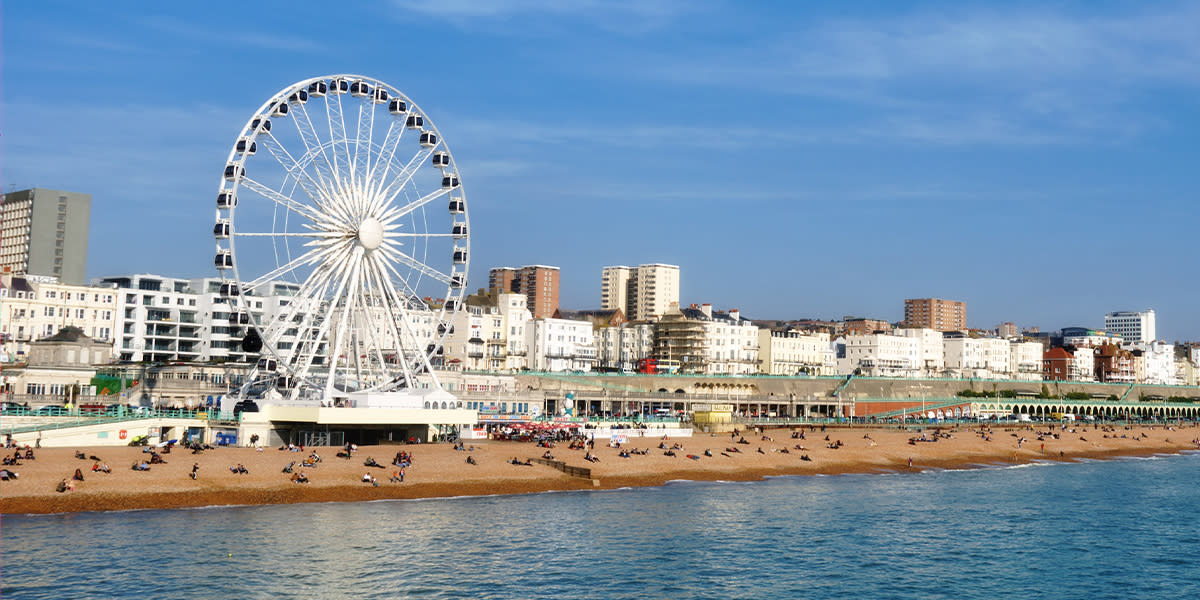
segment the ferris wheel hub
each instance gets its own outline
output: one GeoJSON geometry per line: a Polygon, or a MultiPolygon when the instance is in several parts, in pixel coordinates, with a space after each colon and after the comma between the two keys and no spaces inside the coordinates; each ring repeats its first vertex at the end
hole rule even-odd
{"type": "Polygon", "coordinates": [[[368,217],[361,222],[358,229],[358,240],[360,245],[365,249],[369,251],[377,249],[382,243],[384,235],[384,231],[382,223],[373,217],[368,217]]]}

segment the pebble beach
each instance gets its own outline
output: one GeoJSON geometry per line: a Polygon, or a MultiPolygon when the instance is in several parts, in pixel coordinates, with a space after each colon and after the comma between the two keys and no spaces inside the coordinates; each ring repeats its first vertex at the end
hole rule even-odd
{"type": "Polygon", "coordinates": [[[336,502],[544,492],[661,485],[672,480],[757,480],[767,476],[919,471],[1050,460],[1102,459],[1196,450],[1200,430],[1193,426],[1072,427],[1040,425],[1029,427],[946,427],[902,430],[866,427],[832,428],[784,428],[676,438],[632,438],[620,449],[635,452],[625,458],[605,440],[596,440],[594,448],[569,450],[567,441],[547,447],[530,442],[484,440],[465,443],[467,449],[459,450],[450,444],[360,446],[349,459],[336,456],[342,448],[318,447],[296,452],[274,448],[220,447],[196,453],[177,446],[147,471],[134,471],[132,464],[150,459],[141,447],[34,448],[35,458],[6,468],[18,474],[16,479],[0,482],[0,514],[32,514],[316,502],[336,502]],[[566,465],[591,470],[571,476],[547,464],[512,465],[547,454],[566,465]],[[389,481],[400,468],[390,463],[400,451],[413,454],[402,483],[389,481]],[[62,479],[70,479],[78,468],[84,476],[69,492],[55,491],[62,479]],[[295,483],[283,469],[293,461],[310,483],[295,483]],[[93,459],[77,459],[77,453],[100,459],[111,468],[111,473],[92,472],[93,459]],[[316,467],[302,468],[299,463],[315,450],[322,459],[316,467]],[[364,466],[369,457],[382,467],[364,466]],[[196,479],[190,477],[194,465],[198,465],[196,479]],[[232,471],[241,464],[246,473],[232,471]],[[365,474],[376,482],[362,482],[365,474]],[[584,459],[590,451],[596,461],[584,459]]]}

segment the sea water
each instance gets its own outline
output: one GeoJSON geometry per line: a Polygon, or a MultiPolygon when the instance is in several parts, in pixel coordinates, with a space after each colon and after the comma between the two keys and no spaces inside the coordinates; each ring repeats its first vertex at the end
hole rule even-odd
{"type": "Polygon", "coordinates": [[[785,477],[750,483],[676,482],[656,488],[444,499],[3,517],[0,595],[4,598],[600,598],[959,598],[1197,598],[1200,454],[1144,459],[869,475],[785,477]]]}

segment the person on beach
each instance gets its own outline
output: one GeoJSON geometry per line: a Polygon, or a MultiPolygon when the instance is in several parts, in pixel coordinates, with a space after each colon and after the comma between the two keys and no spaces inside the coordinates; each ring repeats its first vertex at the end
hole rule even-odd
{"type": "Polygon", "coordinates": [[[77,481],[84,481],[84,477],[82,473],[81,469],[77,468],[72,478],[77,481]]]}
{"type": "Polygon", "coordinates": [[[467,456],[466,462],[471,465],[477,465],[477,463],[473,457],[469,455],[467,456]]]}
{"type": "Polygon", "coordinates": [[[196,480],[198,476],[198,471],[199,467],[198,463],[194,463],[190,473],[190,477],[192,480],[196,480]]]}

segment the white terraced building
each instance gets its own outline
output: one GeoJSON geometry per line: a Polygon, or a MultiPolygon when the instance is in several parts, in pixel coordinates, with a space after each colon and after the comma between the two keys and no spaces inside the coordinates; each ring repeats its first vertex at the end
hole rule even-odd
{"type": "Polygon", "coordinates": [[[644,322],[631,323],[627,322],[615,327],[602,327],[595,330],[594,336],[597,349],[598,367],[605,370],[629,372],[637,369],[639,360],[650,357],[654,348],[653,324],[644,322]]]}
{"type": "MultiPolygon", "coordinates": [[[[77,327],[94,341],[111,344],[118,326],[116,292],[110,287],[100,287],[62,284],[57,278],[48,276],[3,274],[0,278],[0,362],[22,362],[28,357],[31,342],[54,335],[64,328],[70,326],[77,327]]],[[[111,352],[104,362],[112,358],[111,352]]]]}
{"type": "Polygon", "coordinates": [[[1043,376],[1043,345],[1036,342],[1012,342],[1010,347],[1009,360],[1009,376],[1014,379],[1028,381],[1040,381],[1043,376]]]}
{"type": "Polygon", "coordinates": [[[597,360],[592,322],[550,318],[552,319],[532,319],[526,326],[526,345],[528,349],[529,368],[538,371],[560,372],[565,371],[590,371],[597,360]]]}
{"type": "Polygon", "coordinates": [[[944,335],[941,331],[925,328],[903,328],[896,330],[895,335],[916,339],[918,343],[918,375],[924,377],[941,377],[945,369],[945,358],[944,335]]]}
{"type": "Polygon", "coordinates": [[[921,373],[921,344],[919,338],[899,336],[887,334],[848,335],[835,344],[839,346],[838,367],[839,374],[847,375],[856,373],[864,376],[915,377],[921,373]]]}
{"type": "Polygon", "coordinates": [[[450,333],[444,343],[440,363],[446,370],[491,371],[513,371],[526,368],[528,356],[526,329],[533,317],[527,307],[528,300],[526,294],[508,293],[491,293],[483,296],[477,295],[467,297],[462,309],[455,316],[450,333]]]}
{"type": "Polygon", "coordinates": [[[821,375],[832,375],[836,369],[828,333],[822,332],[816,333],[796,330],[774,331],[767,329],[759,329],[759,350],[760,372],[773,375],[794,375],[798,374],[821,375]]]}

